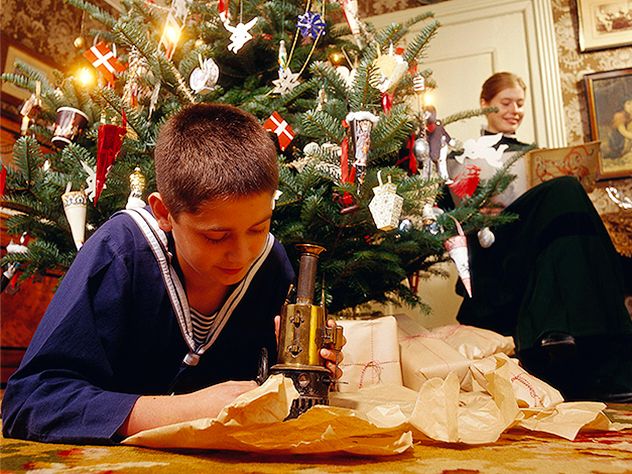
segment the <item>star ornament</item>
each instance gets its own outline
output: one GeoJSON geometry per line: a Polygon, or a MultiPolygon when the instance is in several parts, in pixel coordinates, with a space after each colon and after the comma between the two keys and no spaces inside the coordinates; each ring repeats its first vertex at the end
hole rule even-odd
{"type": "Polygon", "coordinates": [[[231,43],[228,45],[228,49],[236,54],[244,45],[247,42],[253,38],[249,31],[256,23],[259,18],[255,17],[246,24],[240,23],[233,27],[228,22],[224,23],[225,28],[231,33],[230,39],[231,43]]]}
{"type": "Polygon", "coordinates": [[[303,38],[311,37],[312,39],[316,39],[319,35],[323,33],[326,27],[326,24],[319,13],[307,12],[303,15],[299,15],[298,19],[297,26],[303,38]]]}
{"type": "Polygon", "coordinates": [[[289,67],[287,68],[279,68],[279,79],[272,81],[275,86],[272,92],[276,94],[283,95],[291,92],[295,87],[299,85],[299,73],[292,73],[289,67]]]}

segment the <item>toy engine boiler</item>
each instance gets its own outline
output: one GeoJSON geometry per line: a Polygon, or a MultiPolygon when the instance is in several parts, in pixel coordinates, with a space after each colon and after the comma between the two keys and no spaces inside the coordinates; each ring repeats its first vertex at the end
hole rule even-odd
{"type": "Polygon", "coordinates": [[[328,404],[328,394],[333,378],[329,370],[324,367],[324,361],[320,355],[320,349],[324,347],[340,350],[343,343],[342,327],[331,328],[327,326],[324,293],[320,306],[313,304],[318,257],[325,249],[319,246],[310,244],[297,244],[300,254],[298,281],[296,291],[296,303],[286,302],[282,307],[277,363],[271,367],[270,373],[280,373],[292,380],[299,394],[299,398],[293,402],[288,418],[294,418],[316,404],[328,404]]]}

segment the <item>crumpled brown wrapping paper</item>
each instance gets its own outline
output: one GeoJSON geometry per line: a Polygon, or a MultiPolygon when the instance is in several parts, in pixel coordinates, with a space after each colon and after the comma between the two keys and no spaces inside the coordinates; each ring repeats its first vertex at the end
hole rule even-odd
{"type": "Polygon", "coordinates": [[[214,419],[202,419],[180,423],[145,431],[125,439],[122,443],[157,448],[183,448],[264,452],[272,454],[290,454],[351,453],[361,455],[387,455],[398,454],[413,446],[411,430],[401,430],[400,426],[383,428],[372,423],[354,411],[345,408],[320,406],[314,407],[297,419],[283,421],[289,413],[292,400],[299,396],[290,380],[276,375],[271,377],[261,386],[240,396],[214,419]]]}
{"type": "Polygon", "coordinates": [[[399,454],[412,447],[413,442],[430,439],[453,443],[481,444],[495,442],[505,430],[512,427],[554,434],[572,440],[580,429],[587,427],[594,429],[614,429],[612,425],[602,412],[604,404],[595,402],[534,404],[533,400],[553,399],[552,387],[544,386],[534,388],[541,394],[530,399],[522,394],[522,384],[511,380],[516,375],[515,363],[506,357],[492,356],[494,360],[481,367],[478,375],[487,388],[479,391],[462,392],[457,373],[450,373],[445,379],[433,378],[424,383],[418,392],[399,385],[375,385],[356,392],[331,394],[329,407],[321,406],[314,407],[296,419],[283,422],[297,393],[290,380],[278,375],[271,377],[261,386],[241,396],[214,419],[201,419],[144,431],[126,439],[122,443],[158,448],[183,448],[244,451],[274,454],[319,454],[348,453],[379,456],[399,454]]]}

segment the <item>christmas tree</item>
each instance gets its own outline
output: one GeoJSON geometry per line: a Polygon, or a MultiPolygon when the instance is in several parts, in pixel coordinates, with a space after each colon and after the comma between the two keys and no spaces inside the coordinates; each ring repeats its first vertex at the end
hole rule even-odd
{"type": "Polygon", "coordinates": [[[511,180],[508,161],[491,180],[479,182],[475,170],[469,176],[449,177],[444,167],[447,153],[455,147],[444,127],[453,121],[485,112],[472,110],[440,121],[424,97],[433,86],[431,71],[423,68],[422,56],[440,25],[429,13],[377,31],[359,19],[356,2],[302,2],[289,0],[220,2],[174,0],[167,5],[141,0],[122,0],[122,11],[116,17],[83,0],[67,0],[70,4],[85,11],[104,26],[87,44],[83,56],[96,71],[100,85],[89,88],[76,76],[57,75],[53,82],[25,64],[17,64],[18,73],[3,78],[33,93],[22,109],[24,134],[14,146],[14,167],[8,169],[2,205],[14,211],[7,224],[12,235],[29,235],[29,245],[4,257],[1,264],[19,268],[24,276],[52,269],[66,270],[86,237],[115,212],[128,206],[142,206],[142,196],[154,190],[152,152],[158,130],[170,114],[193,102],[227,102],[255,114],[278,142],[281,173],[280,194],[273,217],[272,231],[296,262],[294,243],[311,242],[326,247],[319,266],[330,312],[370,302],[422,303],[406,278],[436,274],[435,264],[449,258],[446,248],[463,246],[459,236],[511,218],[480,213],[511,180]],[[444,212],[435,205],[448,184],[463,198],[457,207],[444,212]],[[52,142],[53,153],[42,154],[38,142],[52,142]],[[419,33],[407,39],[410,27],[422,22],[419,33]]]}

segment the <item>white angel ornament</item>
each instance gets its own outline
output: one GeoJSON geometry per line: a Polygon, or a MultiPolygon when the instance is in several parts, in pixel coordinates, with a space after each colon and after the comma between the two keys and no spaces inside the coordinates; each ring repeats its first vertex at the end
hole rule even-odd
{"type": "Polygon", "coordinates": [[[231,34],[230,38],[231,42],[228,46],[228,49],[236,54],[244,45],[247,42],[252,39],[252,35],[249,31],[256,23],[259,18],[255,17],[246,24],[240,23],[233,27],[227,22],[224,23],[224,26],[231,34]]]}
{"type": "Polygon", "coordinates": [[[475,140],[476,139],[469,139],[464,142],[464,149],[463,154],[454,157],[460,164],[464,163],[465,158],[476,159],[483,159],[491,166],[498,169],[502,166],[502,155],[508,147],[508,145],[499,145],[497,149],[493,148],[502,138],[502,132],[494,135],[484,135],[475,140]]]}

